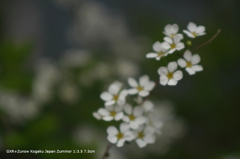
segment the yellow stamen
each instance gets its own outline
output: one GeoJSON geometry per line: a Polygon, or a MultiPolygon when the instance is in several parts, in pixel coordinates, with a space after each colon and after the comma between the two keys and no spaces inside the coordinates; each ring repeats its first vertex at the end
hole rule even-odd
{"type": "Polygon", "coordinates": [[[132,121],[136,120],[135,119],[135,116],[133,115],[129,115],[129,119],[132,121]]]}
{"type": "Polygon", "coordinates": [[[172,39],[175,35],[176,34],[171,34],[172,39]]]}
{"type": "Polygon", "coordinates": [[[119,132],[116,136],[118,140],[122,139],[124,137],[123,133],[119,132]]]}
{"type": "Polygon", "coordinates": [[[119,97],[119,95],[114,95],[113,98],[114,101],[117,101],[119,97]]]}
{"type": "Polygon", "coordinates": [[[110,116],[115,117],[116,114],[118,114],[114,111],[111,111],[110,114],[110,116]]]}
{"type": "Polygon", "coordinates": [[[138,86],[137,89],[139,91],[143,91],[145,89],[141,86],[138,86]]]}
{"type": "Polygon", "coordinates": [[[143,139],[144,135],[144,133],[143,132],[139,132],[138,134],[138,138],[143,139]]]}
{"type": "Polygon", "coordinates": [[[187,63],[186,61],[186,67],[192,67],[192,63],[188,61],[187,63]]]}
{"type": "Polygon", "coordinates": [[[169,72],[167,75],[168,79],[172,79],[173,77],[173,73],[169,72]]]}
{"type": "Polygon", "coordinates": [[[163,56],[165,54],[163,52],[159,52],[158,55],[159,56],[163,56]]]}
{"type": "Polygon", "coordinates": [[[171,50],[172,49],[176,48],[176,44],[174,43],[170,45],[171,50]]]}
{"type": "Polygon", "coordinates": [[[196,32],[192,32],[192,33],[196,38],[197,34],[196,32]]]}

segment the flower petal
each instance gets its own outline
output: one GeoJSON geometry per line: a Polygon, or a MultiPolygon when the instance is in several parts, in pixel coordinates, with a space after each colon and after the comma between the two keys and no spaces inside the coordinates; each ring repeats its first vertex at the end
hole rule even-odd
{"type": "Polygon", "coordinates": [[[200,65],[195,65],[191,67],[193,68],[192,69],[198,72],[198,71],[202,71],[203,69],[204,68],[200,65]]]}
{"type": "Polygon", "coordinates": [[[114,83],[110,85],[109,89],[109,93],[113,95],[118,94],[119,90],[120,90],[120,86],[118,84],[114,83]]]}
{"type": "Polygon", "coordinates": [[[168,68],[169,72],[174,72],[177,68],[178,66],[176,62],[174,61],[175,62],[171,62],[168,64],[168,68]]]}
{"type": "Polygon", "coordinates": [[[180,42],[176,45],[176,48],[178,51],[183,49],[185,47],[184,43],[180,42]]]}
{"type": "Polygon", "coordinates": [[[186,50],[183,55],[184,57],[187,61],[191,61],[192,59],[192,53],[188,50],[186,50]]]}
{"type": "Polygon", "coordinates": [[[105,101],[108,101],[112,99],[113,97],[110,93],[106,92],[102,92],[104,93],[101,93],[100,98],[105,101]]]}
{"type": "Polygon", "coordinates": [[[164,41],[166,41],[168,43],[172,44],[173,42],[173,40],[169,37],[164,37],[164,41]]]}
{"type": "Polygon", "coordinates": [[[149,76],[145,75],[143,76],[141,76],[139,80],[139,84],[142,86],[145,86],[149,81],[149,76]]]}
{"type": "Polygon", "coordinates": [[[156,52],[160,52],[161,50],[161,43],[158,41],[154,43],[153,46],[153,50],[156,52]]]}
{"type": "Polygon", "coordinates": [[[195,36],[190,32],[186,30],[183,30],[184,33],[188,35],[187,36],[191,38],[195,38],[195,36]]]}
{"type": "Polygon", "coordinates": [[[171,28],[171,32],[174,34],[176,34],[178,32],[179,28],[177,24],[173,24],[171,28]]]}
{"type": "Polygon", "coordinates": [[[200,56],[197,54],[196,54],[192,56],[191,63],[194,65],[200,62],[200,56]]]}
{"type": "Polygon", "coordinates": [[[112,116],[106,116],[102,118],[104,119],[102,120],[106,121],[110,121],[114,119],[112,116]]]}
{"type": "Polygon", "coordinates": [[[141,107],[137,106],[135,108],[134,106],[133,113],[134,116],[138,116],[142,115],[143,111],[143,109],[141,107]]]}
{"type": "Polygon", "coordinates": [[[132,114],[132,106],[131,106],[128,104],[127,103],[124,107],[124,110],[128,115],[132,114]]]}
{"type": "Polygon", "coordinates": [[[168,82],[169,79],[166,77],[168,76],[162,75],[160,77],[160,84],[165,86],[168,82]]]}
{"type": "Polygon", "coordinates": [[[134,136],[132,132],[128,131],[129,132],[125,132],[124,137],[126,141],[130,141],[134,139],[134,136]]]}
{"type": "Polygon", "coordinates": [[[154,88],[155,84],[154,82],[149,82],[149,83],[145,85],[144,90],[149,91],[150,91],[154,88]]]}
{"type": "Polygon", "coordinates": [[[109,111],[105,110],[107,109],[102,108],[101,107],[98,111],[99,114],[103,116],[108,116],[109,115],[109,111]]]}
{"type": "Polygon", "coordinates": [[[173,77],[176,81],[177,79],[177,81],[182,79],[183,75],[182,71],[181,70],[177,70],[179,71],[174,72],[173,77]]]}
{"type": "Polygon", "coordinates": [[[181,59],[177,59],[179,60],[177,61],[179,66],[183,68],[186,67],[186,61],[184,59],[180,58],[181,59]]]}
{"type": "Polygon", "coordinates": [[[115,119],[117,121],[118,121],[123,118],[124,115],[123,112],[120,112],[116,114],[115,119]]]}
{"type": "Polygon", "coordinates": [[[109,142],[113,143],[113,144],[117,142],[117,137],[113,135],[110,135],[106,138],[110,141],[109,142]]]}
{"type": "Polygon", "coordinates": [[[186,70],[190,75],[194,75],[195,73],[195,71],[191,68],[187,67],[186,70]]]}
{"type": "Polygon", "coordinates": [[[95,112],[93,112],[93,115],[96,119],[101,120],[102,118],[102,117],[99,113],[95,112]]]}
{"type": "Polygon", "coordinates": [[[171,47],[169,43],[165,42],[163,42],[162,45],[163,48],[166,49],[170,49],[170,47],[171,47]]]}
{"type": "Polygon", "coordinates": [[[137,139],[136,142],[139,147],[142,148],[146,146],[146,142],[141,139],[137,139]]]}
{"type": "Polygon", "coordinates": [[[114,100],[110,100],[112,101],[105,102],[105,106],[110,106],[116,103],[115,102],[114,100]]]}
{"type": "Polygon", "coordinates": [[[159,55],[156,53],[150,52],[152,53],[148,53],[146,56],[146,58],[155,58],[159,55]]]}
{"type": "Polygon", "coordinates": [[[173,86],[177,84],[177,81],[174,79],[170,79],[168,83],[168,85],[173,86]]]}
{"type": "Polygon", "coordinates": [[[118,141],[116,146],[118,147],[122,147],[124,145],[125,139],[121,139],[118,141]]]}
{"type": "Polygon", "coordinates": [[[194,32],[196,31],[197,27],[195,23],[191,22],[190,22],[187,27],[189,31],[194,32]]]}
{"type": "Polygon", "coordinates": [[[199,34],[206,32],[205,31],[205,27],[203,26],[198,26],[196,30],[196,33],[199,34]]]}
{"type": "Polygon", "coordinates": [[[158,74],[161,75],[167,75],[168,73],[168,71],[167,67],[162,66],[162,68],[161,66],[158,70],[158,74]]]}
{"type": "Polygon", "coordinates": [[[117,127],[111,126],[107,128],[107,133],[110,135],[117,135],[118,134],[118,130],[115,128],[117,127]]]}
{"type": "Polygon", "coordinates": [[[164,29],[167,34],[171,34],[171,25],[169,24],[167,25],[166,25],[164,29]]]}
{"type": "Polygon", "coordinates": [[[127,132],[129,129],[129,125],[126,123],[122,123],[120,126],[120,131],[123,133],[127,132]]]}
{"type": "Polygon", "coordinates": [[[132,95],[134,94],[137,94],[138,92],[138,90],[134,88],[135,89],[130,89],[129,88],[128,93],[132,95]]]}
{"type": "Polygon", "coordinates": [[[141,97],[145,97],[149,95],[149,92],[147,91],[140,91],[139,94],[141,97]]]}
{"type": "Polygon", "coordinates": [[[135,87],[134,88],[138,86],[138,84],[136,80],[132,78],[128,78],[128,83],[131,87],[135,87]]]}

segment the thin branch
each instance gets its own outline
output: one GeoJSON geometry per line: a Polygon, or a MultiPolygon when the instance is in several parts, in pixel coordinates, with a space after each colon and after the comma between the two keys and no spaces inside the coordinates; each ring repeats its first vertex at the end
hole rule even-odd
{"type": "Polygon", "coordinates": [[[204,43],[198,46],[194,49],[191,51],[194,52],[198,49],[208,44],[209,43],[211,43],[218,35],[221,31],[221,30],[220,28],[217,32],[211,39],[204,43]]]}
{"type": "Polygon", "coordinates": [[[102,159],[105,159],[109,157],[109,149],[110,149],[112,144],[110,142],[107,146],[103,156],[102,159]]]}

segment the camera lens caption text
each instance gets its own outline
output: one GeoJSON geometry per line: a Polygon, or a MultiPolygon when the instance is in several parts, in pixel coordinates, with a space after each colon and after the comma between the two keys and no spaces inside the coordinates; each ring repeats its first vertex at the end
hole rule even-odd
{"type": "Polygon", "coordinates": [[[43,153],[51,154],[56,153],[95,153],[95,150],[89,149],[82,149],[66,150],[58,150],[60,149],[52,150],[45,150],[47,149],[43,150],[21,150],[17,149],[17,150],[12,149],[8,149],[7,151],[6,149],[6,153],[32,153],[36,154],[43,153]]]}

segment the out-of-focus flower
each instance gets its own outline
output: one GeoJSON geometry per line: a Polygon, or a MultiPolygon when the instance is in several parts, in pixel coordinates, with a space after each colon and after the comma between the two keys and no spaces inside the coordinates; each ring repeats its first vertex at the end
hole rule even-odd
{"type": "Polygon", "coordinates": [[[167,54],[168,49],[164,48],[160,42],[158,41],[154,43],[153,46],[153,50],[156,52],[151,52],[146,55],[147,58],[156,58],[156,60],[160,60],[162,58],[160,57],[167,56],[168,52],[167,54]]]}
{"type": "Polygon", "coordinates": [[[115,82],[109,86],[108,92],[104,92],[100,95],[101,99],[105,101],[105,106],[109,106],[115,104],[121,105],[125,104],[125,99],[128,93],[128,91],[126,90],[122,90],[122,84],[119,82],[115,82]]]}
{"type": "Polygon", "coordinates": [[[98,111],[98,112],[102,117],[103,120],[108,121],[114,120],[118,121],[122,119],[124,115],[122,109],[123,111],[123,107],[121,106],[109,106],[105,108],[100,108],[98,111]]]}
{"type": "Polygon", "coordinates": [[[183,58],[184,56],[185,60],[181,58],[178,61],[179,66],[183,67],[181,68],[186,68],[186,70],[190,75],[194,75],[196,71],[197,72],[204,70],[202,69],[204,68],[200,65],[196,65],[200,62],[200,56],[198,54],[192,55],[192,53],[188,50],[186,50],[184,54],[183,53],[183,58]]]}
{"type": "Polygon", "coordinates": [[[79,99],[80,101],[80,88],[72,82],[64,82],[60,85],[59,94],[59,95],[61,99],[62,100],[67,103],[76,103],[79,99]]]}
{"type": "Polygon", "coordinates": [[[141,148],[145,147],[147,144],[151,144],[155,142],[155,140],[154,131],[153,131],[147,127],[142,126],[141,125],[138,129],[133,131],[133,135],[134,134],[137,145],[141,148]]]}
{"type": "Polygon", "coordinates": [[[169,24],[165,26],[164,31],[163,33],[168,36],[168,37],[173,38],[177,35],[181,37],[182,39],[183,37],[183,35],[182,34],[178,34],[178,32],[179,28],[177,24],[172,24],[174,25],[169,24]]]}
{"type": "Polygon", "coordinates": [[[183,75],[183,74],[181,70],[177,70],[177,66],[178,66],[176,62],[170,62],[167,67],[160,67],[158,70],[158,72],[160,76],[160,84],[166,86],[164,85],[168,85],[167,84],[171,86],[176,85],[178,81],[182,79],[183,75]]]}
{"type": "Polygon", "coordinates": [[[183,38],[181,36],[177,35],[173,37],[173,39],[169,37],[165,37],[164,40],[166,41],[162,43],[162,47],[166,49],[169,49],[168,53],[171,54],[177,50],[179,51],[183,49],[185,46],[183,45],[185,44],[179,41],[183,38]]]}
{"type": "Polygon", "coordinates": [[[117,130],[116,127],[112,126],[108,127],[107,131],[108,135],[107,139],[112,143],[117,143],[117,147],[122,147],[124,145],[125,141],[130,141],[134,139],[134,135],[133,134],[129,129],[129,125],[125,123],[122,123],[120,126],[120,131],[117,130]]]}
{"type": "Polygon", "coordinates": [[[154,108],[154,104],[149,100],[144,101],[141,105],[142,109],[143,107],[144,112],[150,112],[155,109],[152,108],[154,108]]]}
{"type": "Polygon", "coordinates": [[[144,97],[148,96],[150,91],[154,88],[155,84],[154,82],[149,80],[149,76],[145,75],[139,78],[139,84],[136,80],[132,78],[128,78],[128,82],[131,87],[133,87],[133,88],[128,90],[128,93],[131,94],[139,94],[139,96],[144,97]]]}
{"type": "Polygon", "coordinates": [[[119,59],[121,60],[117,60],[113,66],[115,66],[112,71],[113,73],[117,73],[118,77],[125,80],[126,79],[130,76],[137,76],[139,73],[139,68],[137,64],[131,60],[123,59],[119,59]]]}
{"type": "Polygon", "coordinates": [[[128,104],[127,103],[124,107],[124,112],[125,110],[126,114],[128,114],[123,117],[123,121],[127,122],[128,123],[129,123],[130,128],[135,129],[137,129],[140,125],[145,123],[146,121],[146,119],[143,115],[142,117],[143,111],[143,109],[139,106],[134,107],[134,108],[128,104]]]}
{"type": "Polygon", "coordinates": [[[205,27],[203,26],[197,26],[195,23],[191,22],[190,22],[187,27],[188,29],[189,30],[184,30],[182,31],[186,34],[191,38],[196,38],[197,36],[201,36],[206,34],[205,31],[205,27]]]}

